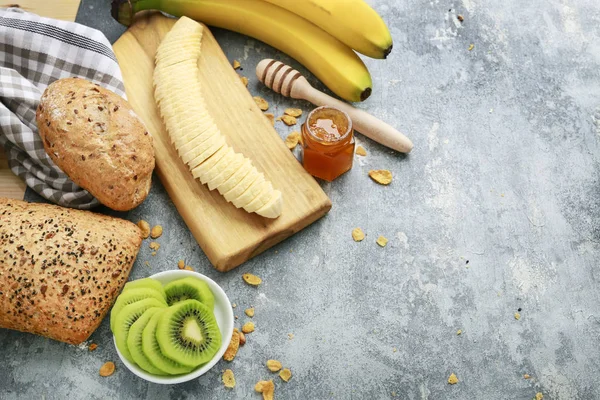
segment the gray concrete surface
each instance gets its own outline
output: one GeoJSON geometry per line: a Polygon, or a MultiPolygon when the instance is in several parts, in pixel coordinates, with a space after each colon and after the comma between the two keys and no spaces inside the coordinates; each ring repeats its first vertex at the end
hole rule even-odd
{"type": "MultiPolygon", "coordinates": [[[[499,1],[378,0],[372,2],[391,28],[395,47],[388,61],[367,60],[374,79],[374,95],[360,106],[406,132],[415,142],[415,151],[406,158],[358,135],[369,156],[356,159],[354,168],[342,178],[322,186],[334,203],[328,216],[229,274],[214,272],[157,180],[146,203],[125,216],[134,221],[141,217],[166,228],[158,254],[152,258],[146,242],[131,276],[137,278],[174,267],[181,258],[220,283],[236,305],[237,326],[248,320],[242,309],[254,304],[256,329],[232,363],[220,362],[210,373],[192,382],[171,387],[149,384],[135,377],[118,361],[116,375],[101,379],[97,371],[104,361],[117,359],[106,320],[91,339],[100,346],[95,352],[20,333],[0,330],[0,399],[104,399],[111,398],[186,399],[259,399],[252,386],[260,379],[274,379],[277,399],[532,399],[538,391],[547,399],[600,399],[600,306],[598,265],[600,258],[600,8],[597,0],[499,1]],[[393,170],[394,182],[388,187],[377,186],[366,176],[369,168],[393,170]],[[278,359],[294,373],[287,384],[263,366],[268,358],[278,359]],[[224,389],[219,377],[225,368],[233,369],[238,384],[234,390],[224,389]],[[258,290],[244,285],[240,275],[246,271],[262,276],[264,283],[258,290]],[[366,241],[354,244],[349,233],[359,225],[367,234],[366,241]],[[379,248],[374,241],[381,234],[390,239],[386,248],[379,248]],[[445,381],[452,372],[461,380],[451,387],[445,381]],[[520,307],[521,320],[513,318],[520,307]]],[[[214,30],[229,59],[240,59],[251,91],[268,99],[276,116],[291,105],[308,110],[311,105],[276,96],[259,84],[252,72],[262,57],[276,57],[306,71],[286,56],[254,40],[229,32],[214,30]]],[[[123,29],[110,19],[106,0],[84,0],[77,20],[101,28],[114,41],[123,29]]],[[[292,130],[279,123],[275,126],[282,137],[292,130]]]]}

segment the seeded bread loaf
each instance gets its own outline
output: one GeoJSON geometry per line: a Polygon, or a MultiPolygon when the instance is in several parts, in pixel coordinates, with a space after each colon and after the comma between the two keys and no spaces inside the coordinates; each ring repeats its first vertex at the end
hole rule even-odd
{"type": "Polygon", "coordinates": [[[67,78],[56,81],[48,86],[41,98],[36,114],[37,125],[46,151],[54,162],[77,184],[87,190],[103,204],[113,209],[123,211],[132,209],[141,203],[146,197],[150,189],[152,173],[155,163],[152,139],[142,122],[124,99],[111,91],[86,80],[78,78],[67,78]]]}
{"type": "Polygon", "coordinates": [[[127,280],[142,241],[140,229],[131,222],[85,211],[73,210],[45,204],[37,204],[0,198],[0,327],[38,334],[63,342],[78,344],[86,340],[99,325],[127,280]]]}

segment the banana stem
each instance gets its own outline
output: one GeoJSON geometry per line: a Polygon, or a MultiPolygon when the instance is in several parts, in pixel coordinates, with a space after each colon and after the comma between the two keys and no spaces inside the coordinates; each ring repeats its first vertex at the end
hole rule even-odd
{"type": "Polygon", "coordinates": [[[161,9],[161,0],[112,0],[111,7],[111,14],[113,18],[123,25],[130,26],[133,21],[134,15],[138,12],[145,10],[161,9]]]}

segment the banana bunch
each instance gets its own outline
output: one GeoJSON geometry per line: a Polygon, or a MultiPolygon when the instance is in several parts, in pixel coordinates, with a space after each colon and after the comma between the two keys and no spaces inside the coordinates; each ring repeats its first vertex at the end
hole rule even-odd
{"type": "Polygon", "coordinates": [[[175,16],[186,16],[209,25],[234,31],[260,40],[286,53],[302,64],[339,97],[351,102],[364,101],[372,92],[372,82],[370,73],[362,61],[353,50],[374,58],[385,58],[392,49],[392,38],[383,20],[364,0],[113,0],[112,16],[125,25],[131,24],[135,13],[144,10],[159,10],[175,16]]]}

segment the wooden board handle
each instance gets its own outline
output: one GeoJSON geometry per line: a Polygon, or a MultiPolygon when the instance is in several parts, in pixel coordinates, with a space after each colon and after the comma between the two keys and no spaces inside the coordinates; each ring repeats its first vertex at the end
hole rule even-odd
{"type": "Polygon", "coordinates": [[[256,66],[256,74],[259,80],[274,91],[288,97],[307,100],[318,106],[332,106],[346,112],[352,120],[354,129],[373,140],[399,152],[408,153],[413,149],[413,143],[409,138],[391,126],[364,111],[355,108],[350,105],[313,88],[299,72],[281,62],[270,59],[264,59],[256,66]]]}

